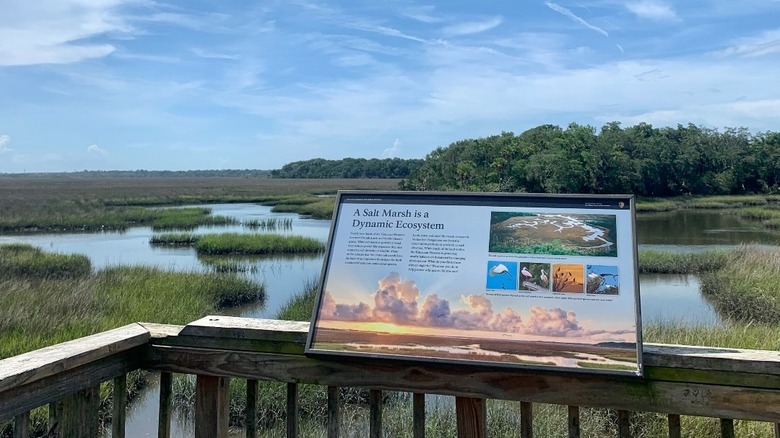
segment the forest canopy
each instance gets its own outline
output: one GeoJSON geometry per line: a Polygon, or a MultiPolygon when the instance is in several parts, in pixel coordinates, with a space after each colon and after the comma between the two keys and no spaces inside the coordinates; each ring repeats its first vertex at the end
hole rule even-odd
{"type": "Polygon", "coordinates": [[[318,158],[308,160],[292,162],[284,165],[282,168],[271,172],[272,177],[283,178],[405,178],[421,167],[423,163],[423,159],[403,159],[397,158],[377,159],[347,158],[339,160],[329,160],[318,158]]]}
{"type": "Polygon", "coordinates": [[[598,131],[593,127],[572,123],[566,129],[553,125],[542,125],[516,135],[510,132],[483,138],[462,140],[434,150],[426,156],[424,164],[401,183],[401,188],[408,190],[443,190],[564,193],[631,193],[643,196],[709,195],[778,192],[780,183],[780,132],[766,132],[753,135],[745,128],[708,129],[693,125],[658,128],[644,122],[624,129],[616,121],[605,125],[598,131]]]}

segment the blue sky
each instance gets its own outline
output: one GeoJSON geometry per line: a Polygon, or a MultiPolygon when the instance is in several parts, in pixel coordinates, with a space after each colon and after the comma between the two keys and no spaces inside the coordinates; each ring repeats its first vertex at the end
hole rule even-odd
{"type": "Polygon", "coordinates": [[[292,161],[315,158],[376,157],[422,158],[435,148],[455,141],[512,131],[518,133],[545,122],[565,126],[572,122],[598,127],[615,120],[627,127],[643,121],[660,127],[691,123],[713,128],[748,127],[752,132],[780,130],[780,0],[698,0],[673,2],[660,0],[450,1],[445,2],[301,0],[269,1],[45,0],[1,0],[0,15],[0,172],[132,169],[167,170],[239,168],[274,169],[292,161]]]}

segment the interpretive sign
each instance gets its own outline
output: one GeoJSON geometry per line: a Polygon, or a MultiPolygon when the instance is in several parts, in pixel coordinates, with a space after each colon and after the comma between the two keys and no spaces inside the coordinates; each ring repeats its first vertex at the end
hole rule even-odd
{"type": "Polygon", "coordinates": [[[495,366],[562,368],[580,371],[641,375],[641,331],[637,271],[634,198],[629,195],[558,195],[340,191],[336,204],[326,258],[306,350],[309,354],[468,363],[495,366]]]}

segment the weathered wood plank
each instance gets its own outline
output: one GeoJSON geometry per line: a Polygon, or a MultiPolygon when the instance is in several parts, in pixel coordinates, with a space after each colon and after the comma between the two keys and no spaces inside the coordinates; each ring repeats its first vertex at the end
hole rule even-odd
{"type": "Polygon", "coordinates": [[[13,438],[28,438],[30,429],[29,425],[30,421],[30,415],[29,411],[15,416],[14,419],[13,438]]]}
{"type": "Polygon", "coordinates": [[[681,419],[680,415],[672,414],[668,414],[668,438],[681,438],[681,419]]]}
{"type": "Polygon", "coordinates": [[[311,358],[298,355],[280,355],[246,352],[230,352],[172,347],[153,347],[149,349],[148,365],[152,368],[195,374],[199,373],[338,386],[350,386],[473,397],[595,407],[730,418],[735,418],[774,422],[780,421],[780,391],[722,385],[675,383],[632,377],[567,373],[535,373],[531,370],[508,370],[436,364],[409,363],[401,366],[396,363],[363,361],[335,361],[311,358]]]}
{"type": "Polygon", "coordinates": [[[172,383],[173,377],[171,372],[161,372],[159,379],[159,397],[158,420],[158,438],[170,438],[171,434],[171,419],[173,408],[173,394],[172,383]]]}
{"type": "Polygon", "coordinates": [[[52,402],[48,404],[48,427],[47,435],[50,437],[62,437],[62,418],[63,402],[60,400],[52,402]]]}
{"type": "Polygon", "coordinates": [[[246,386],[246,401],[245,420],[245,430],[247,438],[255,438],[257,431],[257,399],[258,381],[255,379],[247,379],[246,386]]]}
{"type": "Polygon", "coordinates": [[[369,395],[369,434],[370,438],[381,438],[382,434],[382,390],[370,390],[369,395]]]}
{"type": "Polygon", "coordinates": [[[426,415],[425,408],[425,394],[415,392],[413,395],[413,438],[425,438],[425,419],[426,415]]]}
{"type": "Polygon", "coordinates": [[[146,344],[150,338],[148,331],[138,324],[131,324],[123,327],[51,346],[8,358],[0,360],[0,393],[53,375],[58,374],[135,347],[146,344]]]}
{"type": "Polygon", "coordinates": [[[521,438],[533,438],[533,407],[532,403],[526,402],[520,402],[521,414],[521,438]]]}
{"type": "Polygon", "coordinates": [[[0,421],[9,419],[16,415],[51,402],[62,399],[66,395],[99,384],[104,381],[110,380],[125,374],[140,367],[146,347],[142,346],[131,350],[126,350],[85,365],[64,371],[0,393],[0,421]]]}
{"type": "Polygon", "coordinates": [[[721,437],[724,438],[735,438],[734,421],[731,419],[724,419],[720,419],[720,423],[721,437]]]}
{"type": "Polygon", "coordinates": [[[298,387],[297,383],[287,383],[287,407],[286,412],[287,438],[297,438],[299,433],[299,408],[298,387]]]}
{"type": "Polygon", "coordinates": [[[774,427],[775,438],[780,438],[780,423],[776,423],[775,422],[774,427]]]}
{"type": "Polygon", "coordinates": [[[309,323],[305,322],[250,318],[244,318],[225,316],[218,316],[210,315],[188,324],[180,331],[179,336],[213,337],[246,340],[256,340],[286,342],[305,344],[309,330],[309,323]]]}
{"type": "Polygon", "coordinates": [[[127,375],[123,375],[113,379],[112,406],[112,416],[111,423],[112,433],[111,438],[125,438],[126,420],[127,390],[127,375]]]}
{"type": "Polygon", "coordinates": [[[63,403],[63,433],[65,437],[80,438],[93,438],[98,436],[99,426],[99,415],[98,413],[100,401],[99,392],[100,389],[99,384],[69,395],[64,398],[63,403]]]}
{"type": "Polygon", "coordinates": [[[457,433],[457,438],[484,438],[487,436],[486,407],[486,400],[481,398],[465,397],[456,397],[456,411],[457,433]]]}
{"type": "Polygon", "coordinates": [[[618,438],[630,438],[630,415],[629,411],[621,409],[617,411],[618,438]]]}
{"type": "Polygon", "coordinates": [[[650,367],[686,368],[691,369],[775,375],[780,375],[780,351],[747,350],[747,349],[705,347],[697,346],[675,345],[644,343],[643,348],[643,364],[650,367]]]}
{"type": "Polygon", "coordinates": [[[339,395],[339,388],[335,386],[328,386],[327,391],[327,434],[328,438],[338,438],[340,426],[339,395]]]}
{"type": "Polygon", "coordinates": [[[568,405],[568,438],[580,438],[580,417],[579,415],[580,411],[579,406],[568,405]]]}
{"type": "Polygon", "coordinates": [[[229,401],[228,396],[229,382],[229,378],[198,375],[196,379],[195,424],[195,438],[228,438],[229,408],[229,401]]]}

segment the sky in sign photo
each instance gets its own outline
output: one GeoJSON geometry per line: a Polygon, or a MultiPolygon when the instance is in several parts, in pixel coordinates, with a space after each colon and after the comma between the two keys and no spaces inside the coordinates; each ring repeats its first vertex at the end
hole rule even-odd
{"type": "Polygon", "coordinates": [[[272,1],[42,0],[2,0],[0,12],[0,173],[90,170],[167,170],[242,168],[273,169],[292,161],[316,158],[421,158],[437,147],[459,140],[512,131],[516,133],[546,123],[565,126],[572,122],[598,127],[615,120],[627,127],[644,121],[660,127],[691,123],[710,128],[747,127],[753,132],[776,130],[780,114],[780,0],[706,0],[675,2],[659,0],[451,1],[446,2],[299,0],[272,1]]]}

